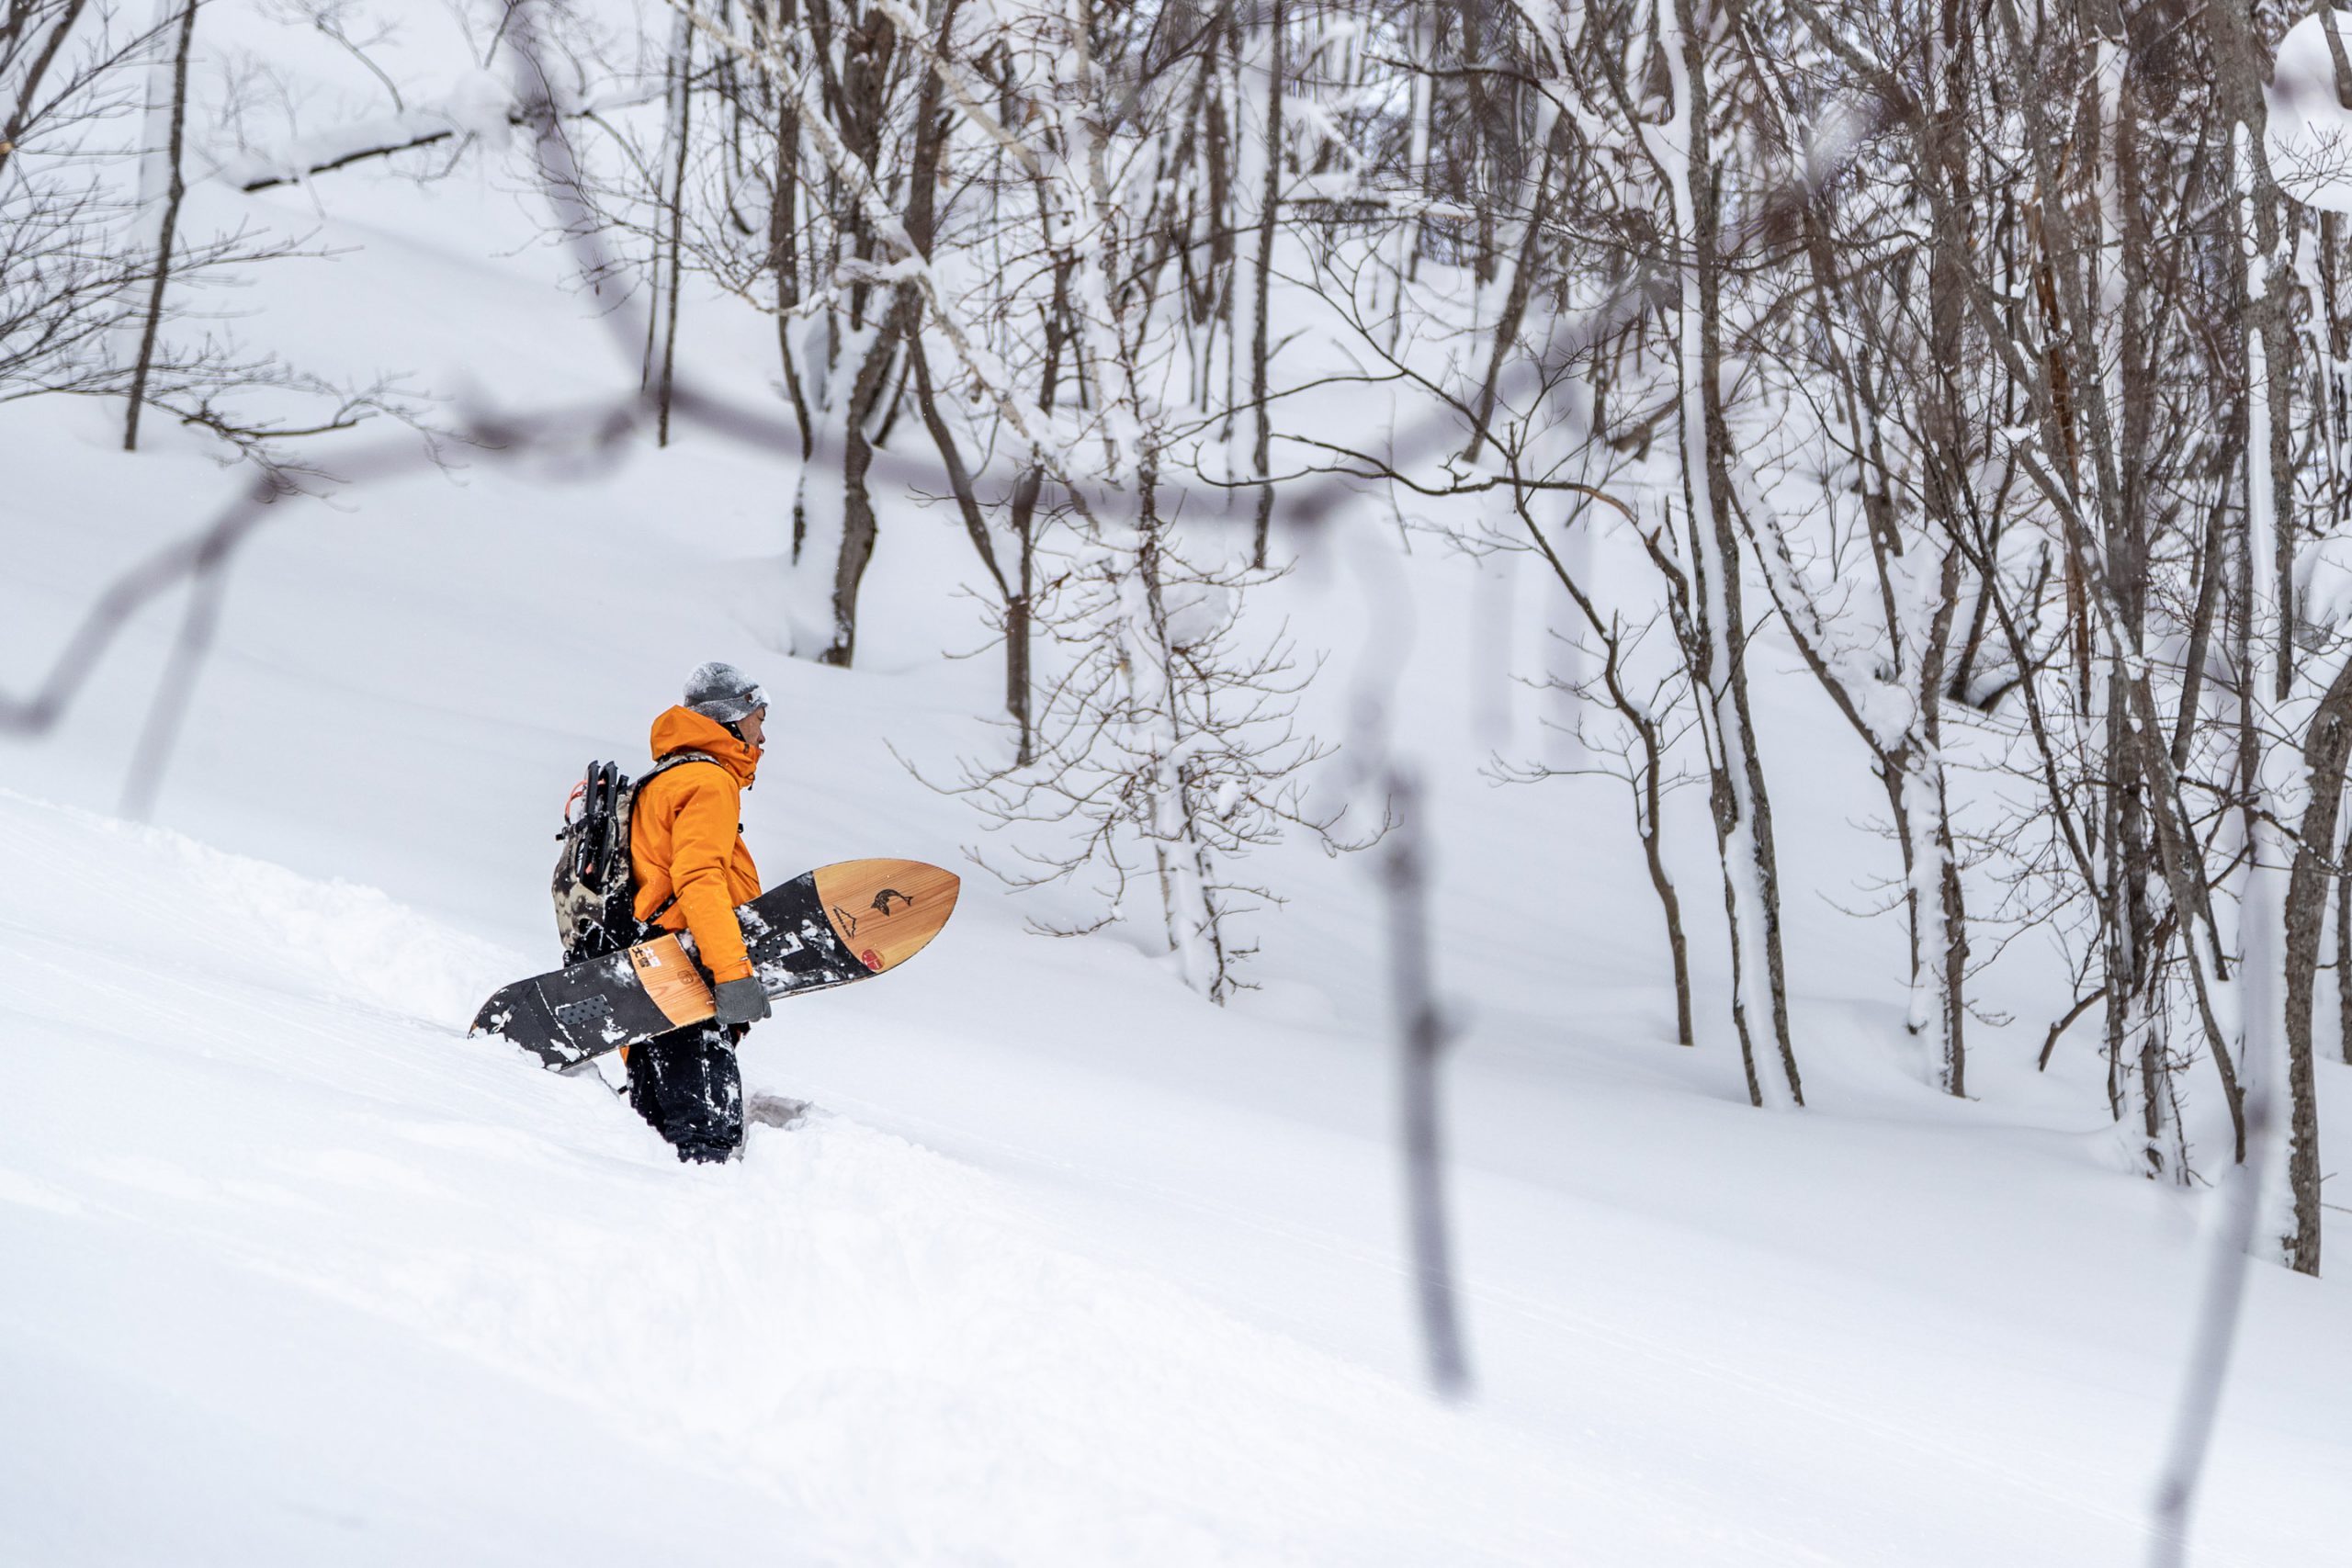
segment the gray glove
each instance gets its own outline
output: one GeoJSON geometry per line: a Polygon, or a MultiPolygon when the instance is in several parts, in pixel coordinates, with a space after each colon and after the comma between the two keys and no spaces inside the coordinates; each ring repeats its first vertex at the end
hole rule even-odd
{"type": "Polygon", "coordinates": [[[716,1021],[728,1025],[746,1025],[769,1018],[772,1012],[769,999],[756,978],[749,976],[718,984],[715,988],[716,1021]]]}

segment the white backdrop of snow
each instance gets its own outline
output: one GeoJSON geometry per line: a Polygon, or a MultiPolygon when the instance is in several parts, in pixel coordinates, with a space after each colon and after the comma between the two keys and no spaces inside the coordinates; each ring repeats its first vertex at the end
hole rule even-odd
{"type": "MultiPolygon", "coordinates": [[[[996,679],[957,583],[978,576],[952,515],[899,504],[885,516],[855,671],[777,658],[789,465],[693,434],[582,486],[489,462],[283,511],[241,556],[153,829],[107,820],[181,606],[142,613],[54,737],[0,741],[0,1561],[49,1564],[645,1561],[692,1538],[791,1562],[2131,1563],[2145,1552],[2141,1523],[2197,1279],[2198,1206],[2112,1169],[2091,1048],[2072,1039],[2037,1077],[2038,1014],[1974,1033],[1971,1104],[1935,1097],[1906,1065],[1899,922],[1858,922],[1830,907],[1894,869],[1853,743],[1769,640],[1750,653],[1779,818],[1805,1114],[1748,1111],[1722,1011],[1723,944],[1692,897],[1702,1044],[1676,1051],[1657,919],[1611,784],[1496,792],[1477,773],[1498,722],[1532,749],[1533,694],[1494,712],[1487,581],[1516,563],[1417,560],[1378,625],[1328,553],[1263,600],[1337,655],[1309,713],[1335,735],[1354,675],[1405,645],[1390,723],[1430,784],[1442,978],[1464,1031],[1447,1078],[1476,1403],[1444,1412],[1419,1395],[1396,1209],[1376,903],[1362,868],[1301,850],[1266,863],[1293,903],[1264,924],[1263,989],[1220,1011],[1183,993],[1135,933],[1057,944],[1023,934],[1024,906],[975,877],[950,933],[903,976],[790,1005],[745,1048],[750,1085],[823,1108],[795,1131],[759,1130],[741,1166],[686,1170],[607,1092],[459,1036],[481,994],[552,957],[543,893],[556,803],[590,754],[639,761],[644,727],[694,662],[729,658],[769,682],[782,720],[745,828],[770,876],[861,853],[957,861],[975,824],[894,763],[984,748],[996,679]]],[[[469,174],[423,188],[356,169],[304,190],[191,193],[189,224],[322,222],[333,260],[279,264],[239,330],[327,371],[391,366],[516,404],[634,383],[503,182],[469,174]]],[[[2323,1562],[2352,1534],[2346,1287],[2259,1269],[2198,1529],[2199,1563],[2323,1562]]],[[[0,682],[21,692],[121,563],[184,535],[234,481],[184,446],[119,457],[104,410],[17,403],[1,508],[0,682]]],[[[683,361],[749,398],[773,378],[771,333],[718,301],[689,301],[683,361]]],[[[1712,885],[1697,792],[1670,808],[1685,890],[1712,885]]],[[[2342,1066],[2323,1065],[2323,1126],[2352,1114],[2342,1066]]]]}

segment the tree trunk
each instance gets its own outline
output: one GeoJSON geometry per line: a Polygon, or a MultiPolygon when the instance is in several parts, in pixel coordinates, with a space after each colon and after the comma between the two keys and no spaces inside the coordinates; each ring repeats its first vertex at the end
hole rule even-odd
{"type": "Polygon", "coordinates": [[[2337,918],[2336,926],[2335,976],[2338,1002],[2339,1056],[2346,1065],[2352,1066],[2352,823],[2348,823],[2338,852],[2336,873],[2337,918]]]}
{"type": "Polygon", "coordinates": [[[167,181],[154,249],[154,269],[129,397],[124,436],[124,451],[136,451],[141,409],[145,401],[163,319],[179,211],[186,193],[183,161],[188,69],[198,0],[187,0],[181,14],[173,67],[167,149],[167,181]]]}
{"type": "Polygon", "coordinates": [[[1719,211],[1712,153],[1704,24],[1693,16],[1698,0],[1673,0],[1674,34],[1663,51],[1674,85],[1682,146],[1674,149],[1674,126],[1660,137],[1670,169],[1685,273],[1680,310],[1680,404],[1684,487],[1694,563],[1693,611],[1701,625],[1694,669],[1715,750],[1714,812],[1733,945],[1734,1014],[1752,1103],[1804,1102],[1789,1026],[1769,798],[1748,706],[1744,668],[1747,631],[1740,583],[1741,556],[1731,510],[1728,472],[1729,437],[1722,403],[1719,211]],[[1754,1034],[1768,1020],[1775,1058],[1770,1069],[1758,1063],[1754,1034]]]}
{"type": "Polygon", "coordinates": [[[2352,755],[2352,660],[2341,667],[2307,730],[2302,752],[2310,794],[2298,835],[2285,898],[2285,1001],[2290,1100],[2288,1171],[2294,1223],[2293,1233],[2283,1238],[2287,1261],[2295,1270],[2316,1276],[2320,1270],[2322,1218],[2315,1078],[2314,1001],[2329,878],[2342,874],[2326,864],[2326,848],[2335,845],[2348,753],[2352,755]]]}
{"type": "Polygon", "coordinates": [[[1269,344],[1268,302],[1283,172],[1283,132],[1284,0],[1271,0],[1264,168],[1252,304],[1251,392],[1255,421],[1253,464],[1258,482],[1251,564],[1261,570],[1267,565],[1274,495],[1270,475],[1272,422],[1268,404],[1269,344]]]}
{"type": "Polygon", "coordinates": [[[1662,911],[1668,940],[1676,1002],[1678,1044],[1690,1048],[1695,1042],[1688,953],[1678,891],[1663,857],[1659,780],[1661,762],[1653,744],[1645,759],[1637,795],[1643,807],[1644,822],[1639,831],[1647,871],[1662,911]]]}
{"type": "MultiPolygon", "coordinates": [[[[798,430],[802,462],[807,463],[812,456],[814,440],[812,423],[792,340],[800,298],[800,264],[797,231],[800,158],[798,101],[793,94],[779,92],[776,96],[777,126],[769,224],[769,266],[775,274],[777,342],[781,374],[798,430]]],[[[772,46],[779,48],[789,36],[794,0],[780,0],[771,36],[772,46]]],[[[805,531],[805,520],[796,520],[796,538],[805,531]]]]}
{"type": "Polygon", "coordinates": [[[842,523],[831,597],[831,639],[819,661],[846,668],[854,662],[860,588],[879,533],[868,479],[875,446],[869,432],[879,415],[904,318],[914,311],[911,286],[906,286],[865,355],[844,411],[841,479],[842,523]]]}
{"type": "Polygon", "coordinates": [[[675,153],[670,168],[666,283],[661,286],[661,294],[666,294],[660,362],[657,376],[657,446],[667,447],[670,434],[676,347],[683,280],[684,187],[690,148],[692,79],[695,34],[687,16],[680,13],[672,61],[676,79],[670,128],[675,153]]]}

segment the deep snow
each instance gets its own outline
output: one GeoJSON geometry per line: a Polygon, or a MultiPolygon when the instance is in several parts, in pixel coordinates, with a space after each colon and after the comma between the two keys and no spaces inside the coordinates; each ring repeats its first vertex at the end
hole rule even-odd
{"type": "MultiPolygon", "coordinates": [[[[129,626],[55,735],[0,741],[0,1562],[639,1562],[701,1548],[775,1562],[2135,1563],[2199,1273],[2199,1205],[2119,1171],[2084,1040],[2037,1077],[2040,1018],[1976,1032],[1968,1104],[1936,1097],[1903,1024],[1900,925],[1841,913],[1893,869],[1845,736],[1794,680],[1758,689],[1781,820],[1804,1113],[1747,1110],[1725,1023],[1703,818],[1679,799],[1676,846],[1704,987],[1698,1050],[1674,1048],[1661,941],[1619,795],[1600,781],[1498,790],[1480,772],[1488,751],[1540,745],[1497,662],[1541,664],[1543,588],[1502,561],[1417,558],[1394,605],[1325,550],[1271,597],[1332,655],[1313,713],[1337,737],[1351,680],[1395,660],[1394,725],[1430,776],[1441,976],[1463,1032],[1445,1080],[1476,1398],[1455,1411],[1421,1394],[1401,1256],[1377,906],[1365,867],[1299,851],[1269,858],[1290,906],[1261,921],[1262,990],[1221,1011],[1184,993],[1137,928],[1067,942],[1025,934],[1029,907],[974,874],[947,935],[888,982],[794,1001],[745,1048],[750,1086],[821,1108],[721,1170],[684,1169],[610,1092],[458,1035],[482,994],[553,957],[543,893],[557,803],[590,755],[640,761],[645,727],[695,662],[728,658],[769,682],[778,735],[745,821],[768,875],[874,852],[960,863],[976,821],[907,773],[980,749],[996,672],[960,582],[978,576],[952,517],[908,505],[887,518],[854,672],[788,661],[775,649],[791,472],[781,459],[694,434],[586,480],[489,460],[282,510],[239,556],[151,829],[110,818],[183,604],[161,601],[129,626]]],[[[362,172],[248,198],[201,186],[204,218],[321,213],[331,260],[282,263],[240,330],[334,368],[395,367],[510,403],[632,384],[515,196],[470,176],[420,189],[362,172]]],[[[2352,1540],[2352,1336],[2345,1285],[2257,1269],[2195,1535],[2199,1563],[2322,1564],[2352,1540]]],[[[22,692],[122,564],[186,535],[236,481],[172,439],[126,459],[101,409],[9,405],[0,680],[22,692]]],[[[764,331],[709,305],[686,316],[687,360],[748,397],[763,388],[764,331]]],[[[2352,1114],[2347,1068],[2325,1066],[2324,1126],[2352,1114]]]]}

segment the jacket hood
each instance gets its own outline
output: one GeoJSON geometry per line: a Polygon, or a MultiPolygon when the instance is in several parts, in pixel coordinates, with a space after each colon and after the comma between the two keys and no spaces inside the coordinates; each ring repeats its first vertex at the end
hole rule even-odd
{"type": "Polygon", "coordinates": [[[702,751],[719,761],[734,773],[742,786],[749,787],[753,783],[759,754],[717,720],[684,706],[673,705],[657,717],[651,728],[650,745],[651,755],[657,761],[679,750],[702,751]]]}

